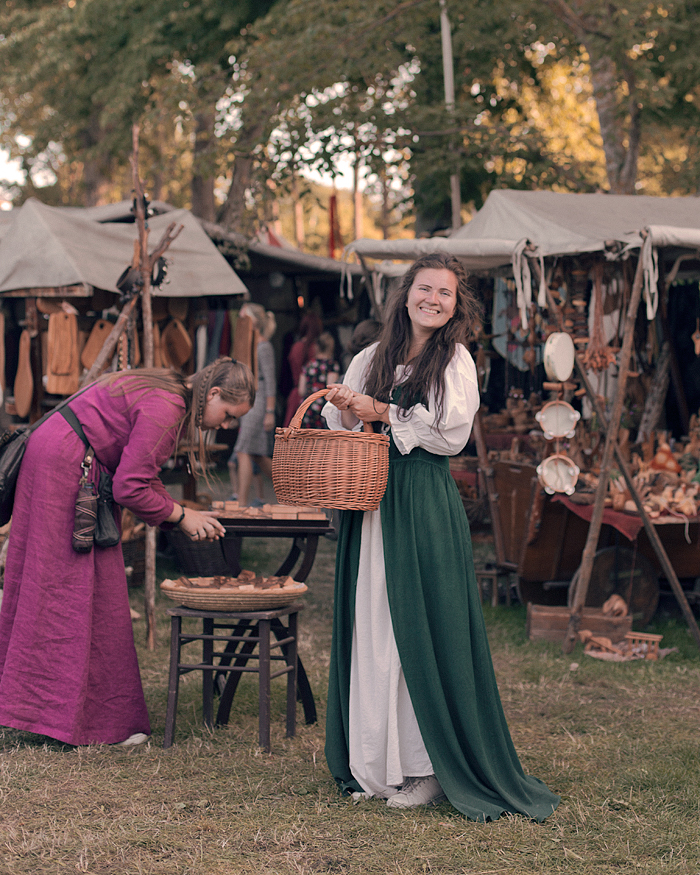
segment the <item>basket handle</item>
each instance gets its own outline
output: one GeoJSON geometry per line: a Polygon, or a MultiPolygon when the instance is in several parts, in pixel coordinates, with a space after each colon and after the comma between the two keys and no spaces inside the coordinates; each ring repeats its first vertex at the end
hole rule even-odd
{"type": "MultiPolygon", "coordinates": [[[[304,415],[313,402],[320,398],[324,397],[331,389],[325,388],[313,393],[306,398],[299,407],[293,416],[289,424],[289,428],[299,429],[304,415]]],[[[363,422],[363,431],[373,434],[373,428],[370,422],[363,422]]]]}

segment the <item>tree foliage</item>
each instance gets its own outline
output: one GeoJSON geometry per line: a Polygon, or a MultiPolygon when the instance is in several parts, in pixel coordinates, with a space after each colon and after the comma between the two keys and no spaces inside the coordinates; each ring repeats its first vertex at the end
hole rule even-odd
{"type": "Polygon", "coordinates": [[[213,210],[213,180],[226,191],[217,218],[229,227],[244,228],[247,215],[268,216],[272,200],[296,188],[300,174],[312,169],[333,173],[342,161],[354,165],[401,212],[416,210],[418,231],[449,225],[449,176],[459,173],[463,202],[478,207],[493,186],[625,192],[684,193],[697,190],[700,61],[692,43],[700,20],[700,3],[689,0],[624,0],[448,0],[454,56],[455,106],[445,106],[439,0],[242,0],[121,0],[7,0],[0,22],[0,69],[3,143],[34,172],[45,162],[59,179],[59,197],[77,202],[98,198],[104,181],[128,189],[126,168],[132,122],[140,121],[156,193],[184,206],[196,201],[203,216],[213,210]]]}

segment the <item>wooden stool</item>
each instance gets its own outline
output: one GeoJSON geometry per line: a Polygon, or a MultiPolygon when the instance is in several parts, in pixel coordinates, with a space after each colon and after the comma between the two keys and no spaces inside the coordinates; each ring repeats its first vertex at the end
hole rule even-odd
{"type": "Polygon", "coordinates": [[[483,602],[485,597],[485,591],[487,587],[491,597],[491,603],[494,608],[499,605],[499,578],[505,574],[507,579],[505,586],[505,602],[508,607],[511,603],[511,585],[509,572],[501,570],[494,565],[487,563],[486,565],[475,568],[476,577],[481,601],[483,602]]]}
{"type": "Polygon", "coordinates": [[[259,745],[270,752],[270,679],[287,674],[286,736],[293,737],[296,729],[297,655],[297,616],[304,604],[295,603],[278,609],[257,611],[231,612],[198,610],[184,607],[169,608],[167,612],[171,617],[171,651],[164,748],[172,746],[175,731],[180,675],[199,670],[203,673],[203,724],[209,728],[213,727],[213,698],[215,679],[221,694],[215,725],[225,725],[228,721],[233,696],[243,672],[256,672],[259,676],[259,745]],[[202,641],[202,659],[200,663],[181,661],[181,646],[195,641],[202,641]],[[182,631],[182,617],[202,618],[203,630],[201,634],[182,631]],[[284,661],[284,667],[273,673],[270,666],[273,661],[284,661]],[[227,642],[224,650],[214,650],[215,641],[227,642]],[[282,654],[271,654],[273,648],[280,648],[282,654]],[[216,634],[220,630],[228,630],[228,634],[216,634]],[[288,618],[286,627],[282,622],[283,616],[288,618]],[[248,666],[251,660],[256,664],[248,666]]]}

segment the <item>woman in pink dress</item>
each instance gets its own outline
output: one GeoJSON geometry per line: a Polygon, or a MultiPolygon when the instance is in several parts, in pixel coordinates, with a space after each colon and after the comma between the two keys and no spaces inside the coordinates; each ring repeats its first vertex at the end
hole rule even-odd
{"type": "MultiPolygon", "coordinates": [[[[80,554],[72,549],[74,510],[85,445],[64,417],[56,412],[30,435],[17,484],[0,615],[0,725],[37,733],[74,745],[101,743],[138,744],[151,734],[134,644],[121,544],[80,554]]],[[[160,468],[173,453],[180,438],[190,446],[200,446],[199,463],[206,462],[202,432],[223,427],[249,410],[256,396],[251,370],[230,359],[220,359],[188,379],[164,368],[107,374],[68,402],[96,455],[89,477],[96,485],[103,470],[112,475],[114,500],[151,526],[177,526],[194,540],[217,539],[225,532],[213,513],[196,511],[176,503],[159,480],[160,468]]]]}

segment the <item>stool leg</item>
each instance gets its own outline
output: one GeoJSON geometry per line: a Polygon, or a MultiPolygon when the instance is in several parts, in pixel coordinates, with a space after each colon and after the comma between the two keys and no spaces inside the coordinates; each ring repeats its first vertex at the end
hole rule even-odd
{"type": "Polygon", "coordinates": [[[173,743],[175,729],[179,687],[179,674],[178,664],[180,660],[180,645],[181,617],[172,615],[171,624],[170,667],[169,672],[168,695],[165,730],[163,748],[169,748],[173,743]]]}
{"type": "MultiPolygon", "coordinates": [[[[214,671],[202,671],[203,709],[203,724],[209,729],[213,729],[213,697],[214,671]]],[[[203,654],[202,661],[203,665],[213,665],[213,641],[209,640],[202,640],[202,650],[203,654]]],[[[203,634],[208,635],[213,635],[213,618],[203,618],[203,634]]]]}
{"type": "Polygon", "coordinates": [[[290,670],[287,675],[287,699],[286,722],[286,736],[291,737],[295,736],[296,722],[296,692],[297,682],[298,618],[298,613],[294,612],[289,615],[288,626],[289,637],[293,639],[286,649],[285,658],[290,670]]]}
{"type": "Polygon", "coordinates": [[[499,603],[498,580],[498,576],[494,573],[491,577],[491,597],[492,595],[491,603],[493,607],[497,607],[499,603]]]}
{"type": "Polygon", "coordinates": [[[270,696],[271,672],[270,649],[270,620],[260,620],[258,624],[259,646],[259,744],[265,751],[270,752],[271,748],[270,737],[270,715],[271,705],[270,696]]]}

